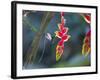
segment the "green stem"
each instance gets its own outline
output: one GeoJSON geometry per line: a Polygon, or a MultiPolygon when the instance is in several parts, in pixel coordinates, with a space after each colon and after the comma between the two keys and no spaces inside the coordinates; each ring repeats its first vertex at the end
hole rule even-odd
{"type": "Polygon", "coordinates": [[[52,12],[45,12],[43,17],[42,20],[39,31],[37,32],[34,38],[30,47],[31,50],[28,51],[26,57],[26,61],[27,65],[29,63],[34,63],[36,59],[37,52],[39,47],[39,43],[43,34],[44,33],[46,29],[48,24],[52,18],[52,12]]]}

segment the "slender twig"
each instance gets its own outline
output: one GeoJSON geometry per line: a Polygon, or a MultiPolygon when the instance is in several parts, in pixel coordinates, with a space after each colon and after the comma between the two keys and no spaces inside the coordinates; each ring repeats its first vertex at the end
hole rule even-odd
{"type": "Polygon", "coordinates": [[[45,49],[45,43],[46,39],[44,39],[43,48],[42,54],[39,60],[39,64],[40,63],[44,55],[45,49]]]}

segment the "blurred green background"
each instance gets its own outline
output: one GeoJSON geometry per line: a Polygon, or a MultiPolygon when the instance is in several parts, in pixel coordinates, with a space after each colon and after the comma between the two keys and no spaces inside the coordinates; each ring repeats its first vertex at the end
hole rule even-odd
{"type": "Polygon", "coordinates": [[[58,26],[56,25],[61,22],[60,19],[60,12],[50,12],[52,13],[52,17],[48,23],[46,28],[43,33],[42,32],[40,43],[39,41],[39,46],[36,57],[35,63],[33,63],[27,64],[24,59],[27,53],[30,48],[31,44],[32,46],[32,41],[34,40],[34,36],[36,35],[40,28],[41,22],[43,18],[43,15],[47,12],[45,11],[37,11],[23,10],[23,69],[27,69],[44,68],[55,68],[62,67],[60,68],[67,67],[80,67],[89,66],[91,65],[91,61],[90,54],[87,56],[83,56],[82,53],[82,49],[83,41],[85,37],[86,33],[90,28],[90,25],[85,22],[83,18],[80,14],[83,14],[81,13],[74,13],[64,12],[64,17],[66,20],[65,28],[66,27],[70,28],[69,29],[68,33],[71,37],[68,41],[64,43],[65,46],[63,55],[59,61],[56,61],[56,48],[57,44],[60,39],[59,39],[56,37],[54,32],[58,30],[58,26]],[[49,33],[51,37],[51,38],[46,34],[49,33]]]}

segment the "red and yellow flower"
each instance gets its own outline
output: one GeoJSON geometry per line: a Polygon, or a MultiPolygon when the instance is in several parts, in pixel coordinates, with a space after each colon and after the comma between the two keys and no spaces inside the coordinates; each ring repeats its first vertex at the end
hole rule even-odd
{"type": "Polygon", "coordinates": [[[90,40],[92,39],[90,39],[91,37],[90,38],[91,34],[91,32],[90,29],[87,33],[85,38],[84,41],[82,48],[82,54],[86,56],[90,53],[91,49],[90,41],[91,42],[90,40]]]}
{"type": "MultiPolygon", "coordinates": [[[[86,34],[86,36],[85,36],[82,48],[82,53],[85,57],[86,56],[91,52],[91,30],[89,30],[86,34]]],[[[91,19],[90,15],[82,15],[85,21],[90,24],[91,23],[91,19]]]]}
{"type": "Polygon", "coordinates": [[[61,16],[61,22],[62,23],[58,24],[59,31],[56,31],[55,33],[56,35],[55,36],[61,39],[58,43],[56,49],[56,61],[58,61],[61,57],[62,53],[63,55],[64,49],[64,42],[68,41],[68,40],[70,37],[71,36],[67,34],[68,30],[68,28],[64,26],[65,24],[64,13],[62,11],[61,16]]]}

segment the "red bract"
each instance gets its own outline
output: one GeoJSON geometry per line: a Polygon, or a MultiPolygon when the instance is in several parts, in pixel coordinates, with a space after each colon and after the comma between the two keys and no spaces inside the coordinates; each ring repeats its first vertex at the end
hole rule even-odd
{"type": "Polygon", "coordinates": [[[63,25],[65,25],[64,13],[62,11],[61,16],[61,22],[62,23],[58,24],[59,31],[57,31],[55,32],[56,36],[57,37],[61,39],[58,43],[56,49],[56,61],[58,61],[61,57],[62,53],[63,55],[64,47],[64,42],[69,41],[67,40],[71,37],[66,33],[68,32],[68,28],[67,28],[63,25]]]}
{"type": "Polygon", "coordinates": [[[64,45],[64,41],[62,40],[61,39],[58,43],[59,46],[63,46],[64,45]]]}
{"type": "Polygon", "coordinates": [[[87,14],[83,15],[82,15],[85,21],[90,24],[91,22],[91,16],[87,14]]]}
{"type": "Polygon", "coordinates": [[[65,27],[61,32],[64,34],[66,34],[68,32],[68,28],[65,27]]]}
{"type": "Polygon", "coordinates": [[[62,38],[62,39],[64,42],[69,41],[67,40],[71,37],[68,35],[64,35],[62,38]]]}
{"type": "Polygon", "coordinates": [[[56,36],[56,37],[61,38],[63,35],[63,33],[59,31],[57,31],[55,32],[56,36]]]}
{"type": "Polygon", "coordinates": [[[61,32],[64,28],[65,27],[61,24],[58,24],[58,27],[61,32]]]}

